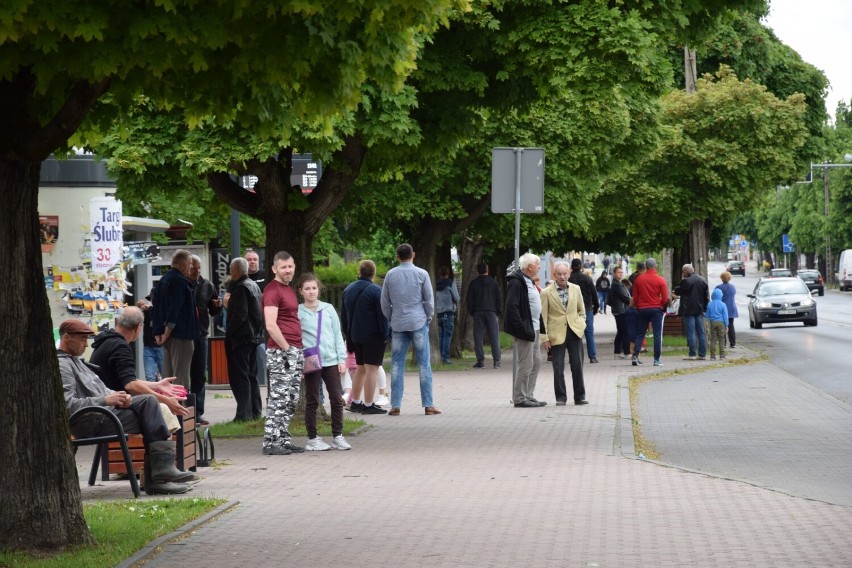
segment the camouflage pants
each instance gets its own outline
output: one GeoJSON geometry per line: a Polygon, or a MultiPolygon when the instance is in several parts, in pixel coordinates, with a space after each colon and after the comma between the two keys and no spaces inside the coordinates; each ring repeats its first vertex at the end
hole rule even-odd
{"type": "Polygon", "coordinates": [[[279,349],[267,349],[268,397],[263,445],[264,448],[287,446],[291,446],[291,437],[288,428],[295,411],[298,402],[300,385],[304,364],[304,357],[300,348],[292,346],[286,351],[279,349]]]}

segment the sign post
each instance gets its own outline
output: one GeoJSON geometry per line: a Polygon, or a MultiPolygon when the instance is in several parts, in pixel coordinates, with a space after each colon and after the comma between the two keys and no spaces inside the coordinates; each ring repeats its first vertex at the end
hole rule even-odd
{"type": "MultiPolygon", "coordinates": [[[[520,221],[522,212],[540,214],[544,212],[544,166],[545,156],[543,148],[499,148],[492,149],[492,213],[515,213],[515,234],[514,238],[515,256],[515,266],[519,268],[520,244],[520,221]]],[[[517,348],[513,345],[513,383],[517,374],[517,348]]]]}

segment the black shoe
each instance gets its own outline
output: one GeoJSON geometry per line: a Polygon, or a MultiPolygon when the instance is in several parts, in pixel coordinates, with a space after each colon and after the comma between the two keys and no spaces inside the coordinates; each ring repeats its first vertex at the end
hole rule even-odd
{"type": "Polygon", "coordinates": [[[388,411],[375,404],[368,405],[363,405],[362,414],[368,414],[372,415],[379,414],[387,414],[388,411]]]}
{"type": "Polygon", "coordinates": [[[362,413],[364,412],[365,404],[361,403],[352,402],[349,408],[349,411],[355,413],[362,413]]]}
{"type": "Polygon", "coordinates": [[[637,356],[633,356],[632,361],[632,365],[635,366],[643,365],[643,363],[637,356]]]}
{"type": "Polygon", "coordinates": [[[581,400],[575,401],[574,405],[585,405],[589,404],[587,400],[583,399],[581,400]]]}
{"type": "Polygon", "coordinates": [[[591,359],[590,357],[590,363],[598,363],[598,361],[596,357],[592,357],[591,359]]]}
{"type": "Polygon", "coordinates": [[[473,366],[473,368],[484,368],[484,362],[478,361],[473,366]]]}
{"type": "Polygon", "coordinates": [[[541,407],[542,406],[546,406],[547,404],[547,402],[539,401],[538,400],[534,398],[530,398],[529,401],[541,407]]]}
{"type": "Polygon", "coordinates": [[[501,362],[499,361],[495,361],[493,365],[493,368],[496,369],[500,369],[501,367],[501,362]]]}
{"type": "Polygon", "coordinates": [[[566,406],[566,401],[557,401],[556,404],[556,406],[566,406]]]}
{"type": "Polygon", "coordinates": [[[514,407],[519,408],[534,408],[532,407],[538,408],[540,405],[537,403],[530,400],[525,400],[525,401],[518,403],[514,403],[514,407]]]}
{"type": "Polygon", "coordinates": [[[294,452],[289,448],[282,446],[272,446],[268,447],[263,447],[262,451],[263,455],[289,455],[294,452]]]}
{"type": "Polygon", "coordinates": [[[296,446],[291,444],[285,444],[285,449],[289,449],[292,453],[303,453],[305,452],[305,448],[300,446],[296,446]]]}

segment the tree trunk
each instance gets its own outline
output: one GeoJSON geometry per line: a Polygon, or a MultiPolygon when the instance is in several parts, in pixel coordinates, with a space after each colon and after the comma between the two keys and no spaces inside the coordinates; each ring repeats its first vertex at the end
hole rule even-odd
{"type": "Polygon", "coordinates": [[[477,268],[483,256],[484,244],[479,239],[475,240],[469,237],[465,237],[460,251],[460,258],[462,265],[462,283],[460,289],[461,300],[459,304],[456,330],[451,347],[451,352],[454,357],[459,357],[464,349],[472,350],[474,346],[472,337],[473,331],[472,320],[468,313],[466,298],[469,285],[478,275],[477,268]]]}
{"type": "Polygon", "coordinates": [[[0,358],[4,365],[0,389],[0,430],[4,439],[0,450],[0,550],[51,550],[93,542],[82,513],[81,495],[74,456],[69,442],[68,419],[52,336],[51,320],[42,271],[42,259],[39,244],[37,207],[40,160],[25,162],[5,155],[0,161],[0,184],[4,205],[0,210],[0,240],[4,245],[0,250],[0,279],[6,287],[0,301],[3,324],[0,328],[0,358]]]}

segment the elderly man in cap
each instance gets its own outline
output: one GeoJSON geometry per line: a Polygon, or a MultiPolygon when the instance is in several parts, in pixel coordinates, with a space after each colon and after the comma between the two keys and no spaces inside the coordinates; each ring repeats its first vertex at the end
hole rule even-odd
{"type": "MultiPolygon", "coordinates": [[[[87,406],[103,406],[115,413],[127,433],[142,433],[145,446],[145,489],[148,494],[183,494],[191,488],[186,482],[198,479],[190,472],[180,472],[175,466],[175,446],[156,397],[150,394],[132,396],[124,391],[114,391],[107,388],[96,374],[80,357],[85,351],[89,337],[95,334],[93,330],[80,320],[70,319],[60,325],[60,345],[57,353],[66,404],[69,414],[87,406]]],[[[114,434],[113,425],[102,416],[93,413],[73,426],[71,432],[74,436],[87,437],[114,434]]]]}

